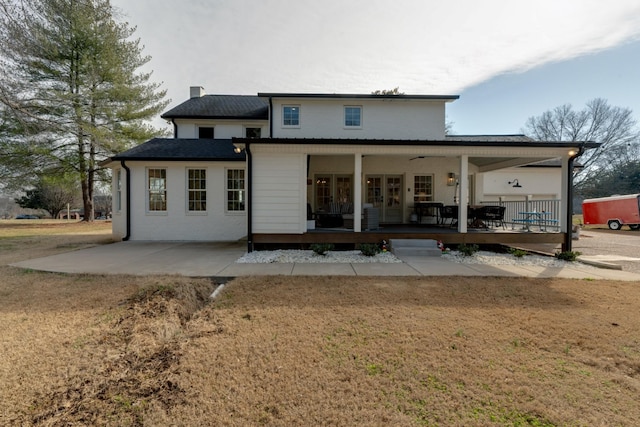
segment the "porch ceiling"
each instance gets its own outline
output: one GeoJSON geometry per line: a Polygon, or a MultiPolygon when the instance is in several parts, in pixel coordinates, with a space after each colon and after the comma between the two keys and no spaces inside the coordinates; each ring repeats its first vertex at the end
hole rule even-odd
{"type": "Polygon", "coordinates": [[[552,159],[552,157],[545,157],[533,158],[529,157],[525,158],[519,157],[470,157],[468,162],[478,167],[480,172],[487,172],[504,168],[525,165],[552,159]]]}

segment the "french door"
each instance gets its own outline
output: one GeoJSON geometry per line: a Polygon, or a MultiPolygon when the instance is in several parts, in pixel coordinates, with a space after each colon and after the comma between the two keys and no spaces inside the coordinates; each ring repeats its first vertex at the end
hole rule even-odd
{"type": "Polygon", "coordinates": [[[369,175],[366,179],[366,202],[371,204],[379,209],[380,218],[380,222],[389,223],[403,223],[403,180],[401,175],[369,175]]]}

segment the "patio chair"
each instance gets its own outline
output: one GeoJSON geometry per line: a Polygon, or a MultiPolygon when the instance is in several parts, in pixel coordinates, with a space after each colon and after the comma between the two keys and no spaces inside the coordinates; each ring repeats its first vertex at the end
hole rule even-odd
{"type": "Polygon", "coordinates": [[[457,224],[458,212],[458,205],[447,205],[445,206],[440,206],[439,208],[440,212],[439,213],[441,224],[447,225],[447,219],[449,222],[448,226],[452,227],[457,224]]]}
{"type": "Polygon", "coordinates": [[[500,226],[505,230],[504,217],[506,206],[498,206],[488,205],[482,207],[480,215],[480,219],[484,222],[486,226],[498,227],[500,226]]]}

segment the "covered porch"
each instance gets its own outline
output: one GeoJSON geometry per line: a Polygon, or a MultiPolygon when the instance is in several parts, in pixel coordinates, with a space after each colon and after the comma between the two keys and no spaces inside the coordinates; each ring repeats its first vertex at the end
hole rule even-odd
{"type": "MultiPolygon", "coordinates": [[[[236,139],[233,144],[246,150],[248,159],[249,241],[250,251],[254,244],[375,243],[394,238],[441,240],[448,244],[468,243],[487,244],[514,243],[560,243],[570,249],[571,235],[571,212],[570,208],[573,160],[586,148],[584,143],[552,143],[531,141],[527,138],[452,137],[442,141],[426,141],[279,139],[236,139]],[[500,202],[482,200],[477,185],[478,177],[487,172],[551,159],[561,159],[560,193],[552,213],[554,229],[525,230],[507,225],[504,229],[476,228],[470,220],[470,208],[500,202]],[[436,206],[458,207],[448,226],[442,226],[437,214],[418,213],[417,206],[432,203],[436,206]],[[319,229],[317,219],[322,214],[335,215],[351,215],[347,229],[342,222],[319,229]],[[365,209],[377,210],[379,226],[373,227],[365,221],[365,209]],[[297,213],[290,210],[294,207],[293,197],[297,198],[297,213]],[[277,200],[287,204],[289,210],[285,212],[277,200]],[[295,217],[301,220],[297,227],[295,217]]],[[[505,214],[505,223],[517,219],[511,214],[505,214]]]]}

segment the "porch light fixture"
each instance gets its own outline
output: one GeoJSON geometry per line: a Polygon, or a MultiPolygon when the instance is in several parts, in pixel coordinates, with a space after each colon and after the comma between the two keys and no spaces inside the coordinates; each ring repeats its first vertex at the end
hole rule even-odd
{"type": "Polygon", "coordinates": [[[455,183],[455,173],[450,172],[450,173],[447,174],[447,186],[453,186],[455,183]]]}
{"type": "Polygon", "coordinates": [[[241,148],[236,146],[235,148],[234,146],[234,152],[237,154],[241,153],[244,150],[241,148]]]}
{"type": "Polygon", "coordinates": [[[523,187],[519,184],[518,179],[514,179],[513,181],[508,181],[508,184],[515,188],[521,188],[523,187]]]}

